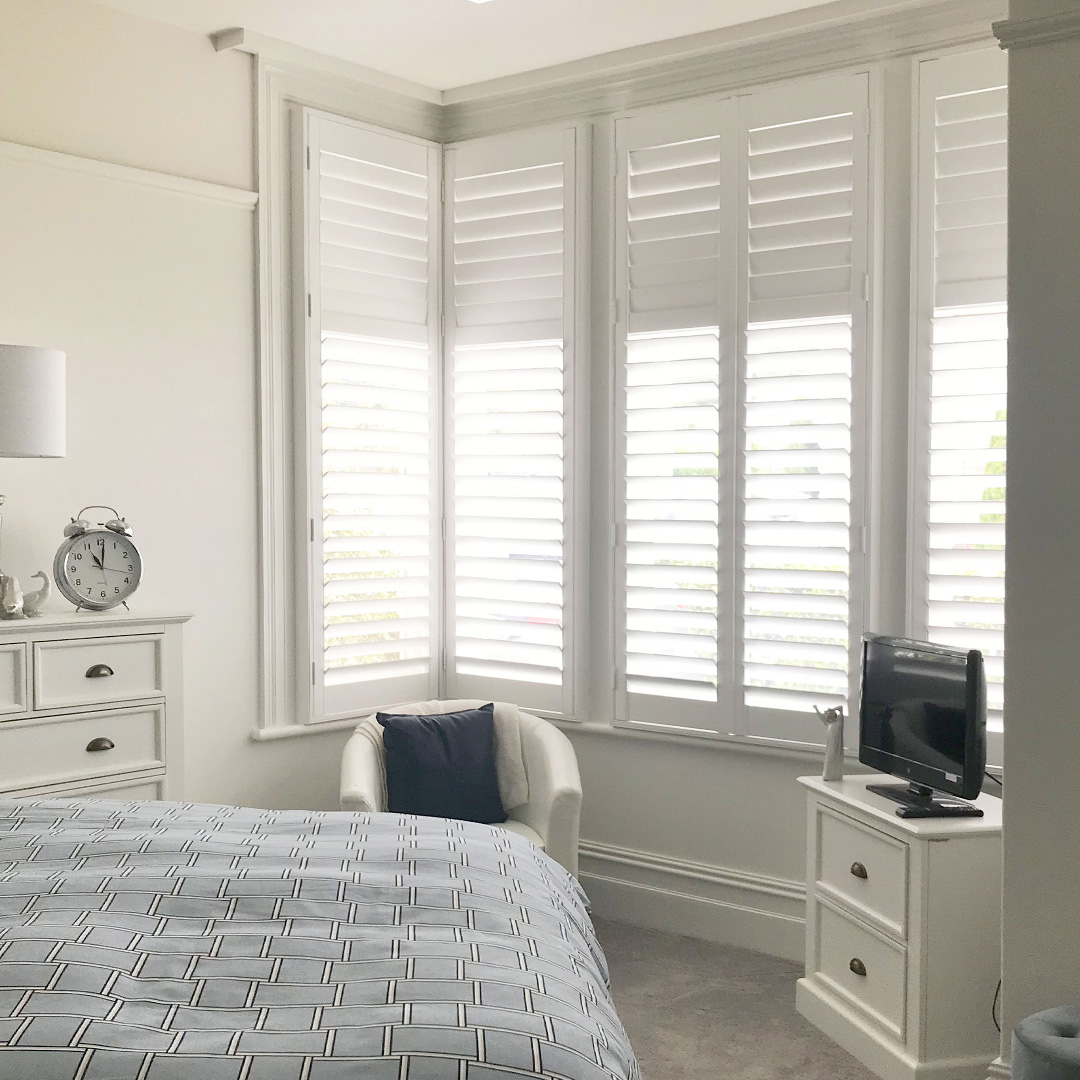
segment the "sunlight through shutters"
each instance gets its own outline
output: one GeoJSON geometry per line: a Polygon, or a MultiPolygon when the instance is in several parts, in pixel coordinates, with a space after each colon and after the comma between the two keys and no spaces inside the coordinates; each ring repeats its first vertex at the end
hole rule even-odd
{"type": "Polygon", "coordinates": [[[919,65],[922,102],[920,141],[920,360],[927,397],[921,403],[922,474],[916,478],[923,499],[916,557],[921,568],[915,624],[930,640],[983,651],[987,677],[991,760],[1002,729],[1004,658],[1007,318],[1006,310],[1007,216],[1007,61],[997,49],[942,58],[919,65]]]}
{"type": "Polygon", "coordinates": [[[434,151],[423,144],[309,113],[307,145],[310,149],[308,266],[312,297],[309,342],[319,357],[312,394],[320,410],[310,451],[314,482],[313,573],[323,580],[316,617],[321,631],[322,715],[327,715],[431,696],[435,622],[435,402],[432,304],[434,300],[434,151]]]}

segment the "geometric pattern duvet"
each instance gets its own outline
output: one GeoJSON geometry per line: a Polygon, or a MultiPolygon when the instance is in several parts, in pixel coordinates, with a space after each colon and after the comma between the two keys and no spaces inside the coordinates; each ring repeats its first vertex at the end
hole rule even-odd
{"type": "Polygon", "coordinates": [[[572,876],[520,837],[487,825],[385,814],[287,812],[175,803],[126,803],[89,799],[0,800],[0,1079],[5,1080],[505,1080],[541,1077],[562,1080],[639,1080],[638,1068],[608,992],[605,960],[592,930],[584,895],[572,876]]]}

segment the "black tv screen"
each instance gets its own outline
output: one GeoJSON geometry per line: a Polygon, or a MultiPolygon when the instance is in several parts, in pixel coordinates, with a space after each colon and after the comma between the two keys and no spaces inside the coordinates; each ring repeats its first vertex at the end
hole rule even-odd
{"type": "Polygon", "coordinates": [[[859,760],[879,770],[908,779],[912,783],[971,800],[980,793],[985,765],[985,681],[981,653],[904,639],[864,635],[863,649],[859,760]]]}

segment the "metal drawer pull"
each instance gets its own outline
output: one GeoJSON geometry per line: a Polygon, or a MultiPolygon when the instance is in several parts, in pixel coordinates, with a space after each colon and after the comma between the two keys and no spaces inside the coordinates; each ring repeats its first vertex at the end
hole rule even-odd
{"type": "Polygon", "coordinates": [[[113,669],[105,664],[95,664],[86,671],[85,677],[89,679],[94,678],[102,678],[114,675],[113,669]]]}
{"type": "Polygon", "coordinates": [[[868,874],[864,865],[860,862],[854,862],[851,866],[850,871],[851,875],[862,880],[867,880],[868,874]]]}
{"type": "Polygon", "coordinates": [[[850,962],[849,967],[852,972],[859,976],[865,977],[867,974],[867,970],[862,960],[858,958],[853,958],[850,962]]]}
{"type": "Polygon", "coordinates": [[[86,748],[87,752],[96,752],[107,751],[113,749],[115,745],[111,740],[106,737],[99,737],[90,741],[86,748]]]}

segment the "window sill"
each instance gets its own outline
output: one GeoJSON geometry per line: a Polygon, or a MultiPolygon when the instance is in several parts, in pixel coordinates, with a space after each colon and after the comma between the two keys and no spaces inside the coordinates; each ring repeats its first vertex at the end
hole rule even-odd
{"type": "MultiPolygon", "coordinates": [[[[554,719],[553,723],[568,733],[574,732],[631,741],[656,742],[699,749],[709,747],[719,752],[764,754],[801,760],[817,760],[824,756],[824,746],[786,742],[780,740],[721,734],[685,732],[675,733],[649,728],[621,724],[611,725],[592,722],[571,722],[554,719]]],[[[847,760],[857,763],[857,750],[849,749],[844,753],[847,760]]]]}
{"type": "Polygon", "coordinates": [[[298,724],[258,727],[253,728],[249,735],[253,742],[267,742],[290,738],[355,729],[362,717],[358,717],[339,720],[316,722],[309,724],[298,724]]]}

